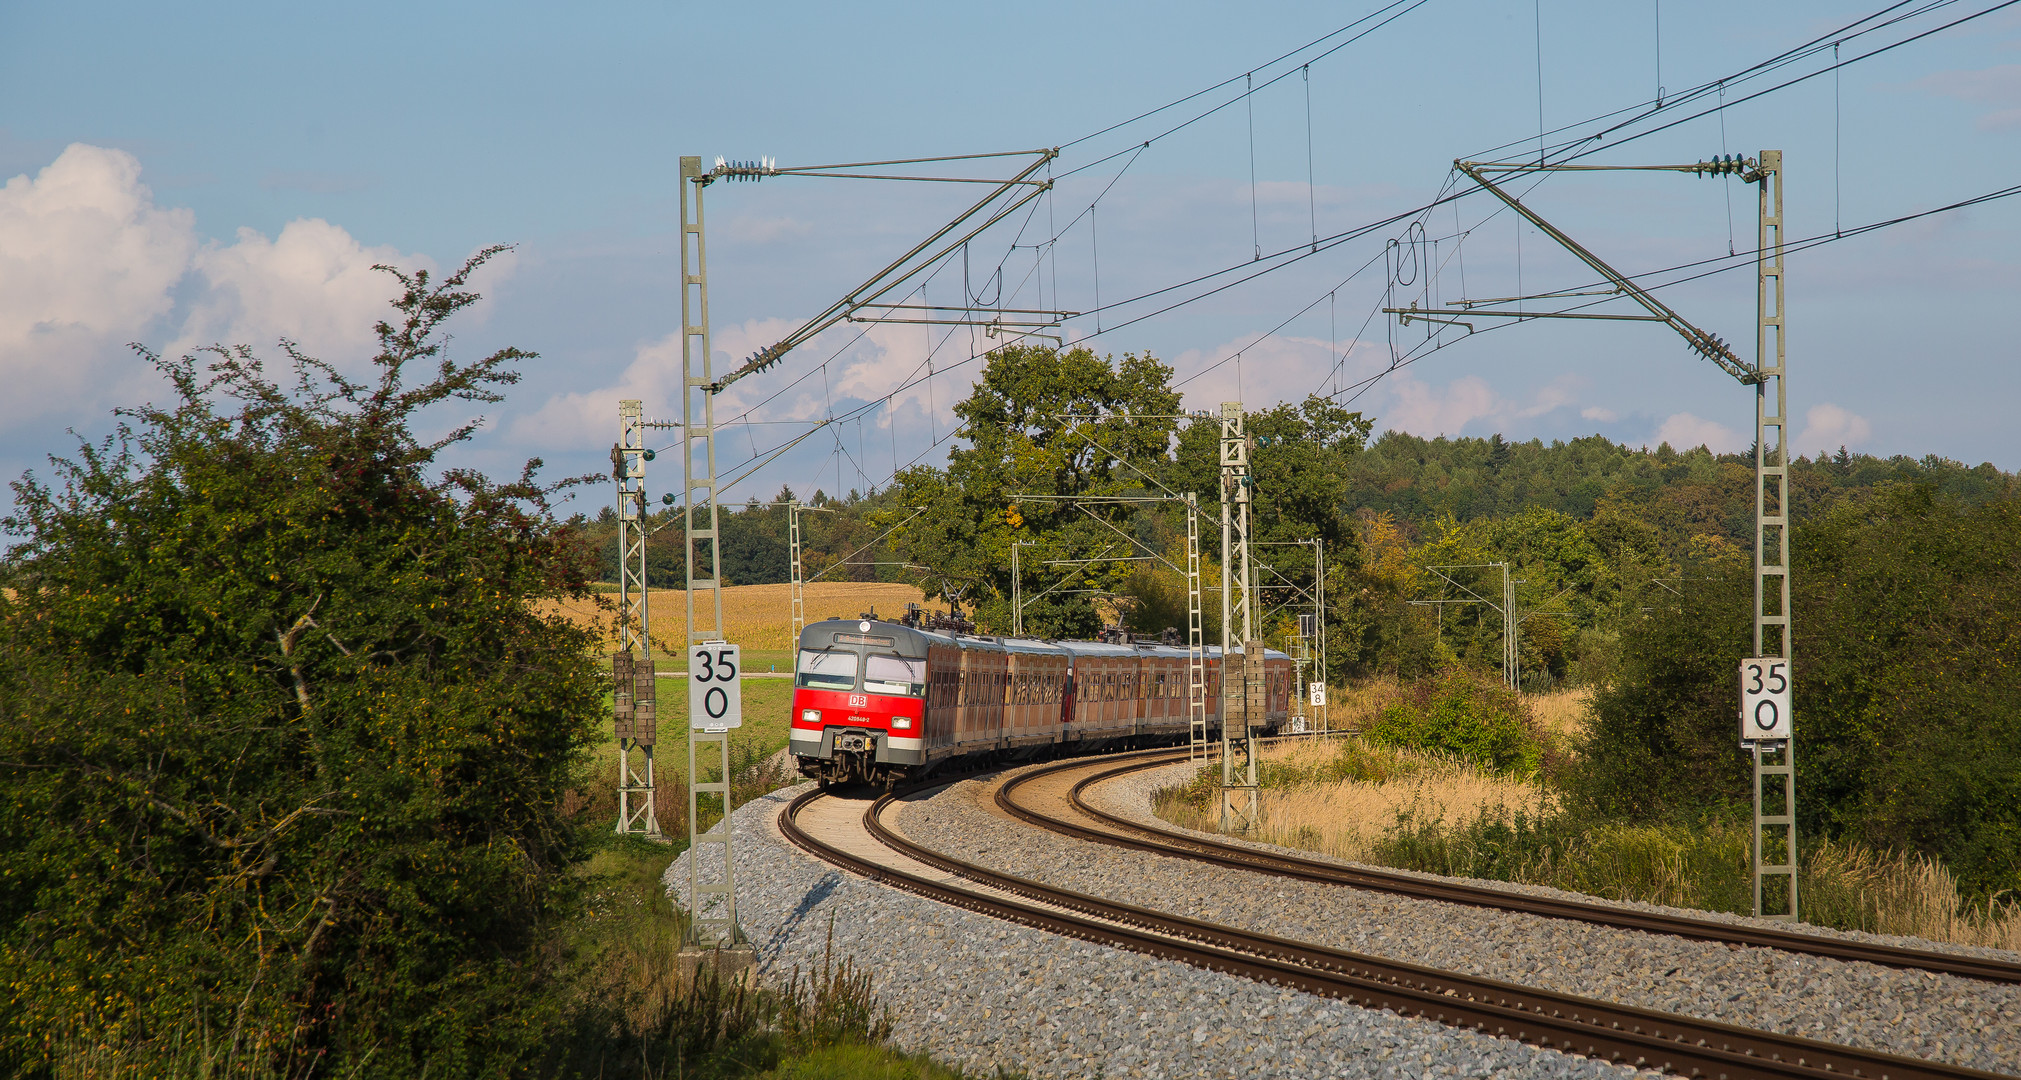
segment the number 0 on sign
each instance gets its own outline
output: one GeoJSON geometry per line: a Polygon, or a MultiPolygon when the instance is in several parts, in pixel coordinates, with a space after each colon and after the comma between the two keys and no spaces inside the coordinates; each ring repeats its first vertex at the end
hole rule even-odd
{"type": "Polygon", "coordinates": [[[1740,667],[1740,737],[1744,740],[1786,740],[1792,737],[1791,712],[1791,662],[1785,658],[1768,657],[1742,660],[1740,667]]]}
{"type": "Polygon", "coordinates": [[[741,659],[740,646],[718,643],[691,646],[688,661],[690,722],[694,729],[709,732],[722,732],[741,726],[741,659]]]}

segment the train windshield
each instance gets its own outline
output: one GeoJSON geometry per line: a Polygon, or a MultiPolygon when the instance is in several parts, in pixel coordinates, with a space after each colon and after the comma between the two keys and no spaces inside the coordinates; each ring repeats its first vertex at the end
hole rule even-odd
{"type": "Polygon", "coordinates": [[[926,661],[883,655],[866,656],[865,691],[872,693],[890,695],[923,696],[926,682],[926,661]]]}
{"type": "Polygon", "coordinates": [[[848,691],[856,689],[858,653],[844,651],[801,650],[795,686],[819,689],[848,691]]]}

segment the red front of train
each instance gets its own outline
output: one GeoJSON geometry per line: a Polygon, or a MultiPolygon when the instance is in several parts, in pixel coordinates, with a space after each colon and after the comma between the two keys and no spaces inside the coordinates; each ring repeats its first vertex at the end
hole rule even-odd
{"type": "Polygon", "coordinates": [[[803,773],[827,782],[890,780],[923,763],[927,658],[925,636],[904,626],[885,622],[828,620],[805,627],[798,644],[789,746],[803,773]]]}

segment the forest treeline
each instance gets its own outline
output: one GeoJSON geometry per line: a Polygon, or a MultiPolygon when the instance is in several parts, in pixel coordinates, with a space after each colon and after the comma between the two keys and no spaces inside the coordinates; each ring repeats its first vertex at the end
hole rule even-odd
{"type": "MultiPolygon", "coordinates": [[[[1273,647],[1292,648],[1297,614],[1313,609],[1316,555],[1324,559],[1327,678],[1337,684],[1378,675],[1414,681],[1461,668],[1500,670],[1504,564],[1516,598],[1523,689],[1575,684],[1596,688],[1589,742],[1564,784],[1596,812],[1617,819],[1687,822],[1703,814],[1744,819],[1748,760],[1737,751],[1735,668],[1752,647],[1753,455],[1618,444],[1599,436],[1554,442],[1373,434],[1375,420],[1315,397],[1250,413],[1261,632],[1273,647]]],[[[2021,484],[1994,465],[1840,451],[1792,462],[1794,648],[1804,833],[1939,855],[1977,896],[2021,887],[2021,604],[2021,484]]],[[[993,355],[973,393],[956,407],[966,437],[941,465],[912,467],[876,494],[813,495],[827,512],[803,515],[809,574],[916,581],[932,596],[969,605],[986,632],[1012,627],[1011,547],[1018,544],[1027,633],[1085,637],[1114,617],[1147,634],[1186,623],[1186,495],[1196,499],[1208,641],[1219,643],[1219,418],[1183,415],[1169,368],[1149,356],[1100,357],[1084,349],[1007,348],[993,355]]],[[[723,519],[725,577],[739,583],[786,580],[784,508],[746,505],[723,519]]],[[[656,582],[679,586],[679,524],[666,519],[651,544],[656,582]]],[[[575,521],[604,556],[604,577],[615,577],[614,522],[575,521]]]]}
{"type": "MultiPolygon", "coordinates": [[[[1282,647],[1313,600],[1313,549],[1290,544],[1322,540],[1328,567],[1329,677],[1342,681],[1380,672],[1413,677],[1450,662],[1500,658],[1502,562],[1515,580],[1525,686],[1604,681],[1616,661],[1622,620],[1702,586],[1700,571],[1753,550],[1752,453],[1622,445],[1597,435],[1565,441],[1371,434],[1373,421],[1316,399],[1252,414],[1260,571],[1267,637],[1282,647]]],[[[1185,579],[1163,561],[1184,565],[1185,517],[1177,501],[1061,507],[1060,497],[1131,498],[1192,492],[1198,500],[1207,625],[1219,641],[1218,418],[1141,419],[1180,412],[1168,370],[1147,356],[1105,361],[1087,352],[1013,348],[995,354],[975,395],[959,406],[970,444],[952,451],[947,466],[910,468],[882,491],[798,492],[788,483],[767,503],[752,499],[722,512],[722,578],[733,585],[789,581],[788,501],[802,502],[803,575],[812,580],[914,581],[934,595],[973,607],[986,627],[1010,628],[1010,546],[1021,542],[1027,630],[1061,636],[1092,633],[1109,614],[1148,634],[1185,623],[1185,579]],[[1108,556],[1135,557],[1135,563],[1072,563],[1108,556]]],[[[1910,485],[1959,510],[2013,497],[2017,478],[1993,465],[1840,451],[1791,463],[1791,510],[1800,530],[1880,491],[1910,485]]],[[[678,509],[661,509],[648,520],[647,575],[652,587],[682,587],[684,550],[678,509]]],[[[570,522],[599,554],[598,579],[617,580],[617,519],[608,508],[570,522]]]]}

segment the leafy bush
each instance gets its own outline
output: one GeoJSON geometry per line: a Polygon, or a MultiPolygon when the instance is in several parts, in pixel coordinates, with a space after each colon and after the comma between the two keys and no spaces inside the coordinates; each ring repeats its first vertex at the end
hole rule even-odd
{"type": "MultiPolygon", "coordinates": [[[[2021,603],[2021,497],[2011,494],[1970,504],[1940,496],[1930,488],[1895,485],[1845,499],[1828,512],[1796,526],[1793,539],[1794,681],[1799,829],[1804,842],[1827,839],[1941,858],[1967,895],[1982,900],[2021,888],[2021,603]]],[[[1736,747],[1734,672],[1750,648],[1751,567],[1743,556],[1688,567],[1681,595],[1623,626],[1617,680],[1595,696],[1590,737],[1566,783],[1594,812],[1653,822],[1746,817],[1750,798],[1748,758],[1736,747]]]]}
{"type": "Polygon", "coordinates": [[[1519,696],[1501,684],[1473,670],[1455,666],[1435,677],[1407,685],[1383,707],[1364,735],[1370,742],[1449,755],[1487,769],[1529,775],[1536,775],[1544,765],[1544,746],[1519,696]]]}
{"type": "Polygon", "coordinates": [[[116,436],[54,463],[58,485],[22,478],[7,531],[26,538],[0,566],[0,909],[0,1074],[36,1076],[85,1068],[92,1053],[140,1074],[504,1075],[540,1048],[557,1020],[560,928],[580,909],[582,844],[561,813],[603,709],[592,635],[534,610],[533,599],[585,594],[586,558],[557,526],[534,462],[511,483],[437,465],[438,454],[475,430],[468,422],[429,442],[412,431],[431,404],[495,400],[523,353],[509,348],[464,365],[441,358],[441,323],[478,298],[463,286],[492,250],[441,282],[402,273],[394,321],[379,323],[376,377],[359,382],[287,345],[293,375],[275,382],[245,347],[154,363],[173,385],[174,403],[127,410],[116,436]]]}
{"type": "Polygon", "coordinates": [[[1732,912],[1747,911],[1751,902],[1746,829],[1730,826],[1641,826],[1591,822],[1566,813],[1516,814],[1511,818],[1485,808],[1474,818],[1451,823],[1405,810],[1374,844],[1373,858],[1381,864],[1453,876],[1537,884],[1611,898],[1732,912]]]}

